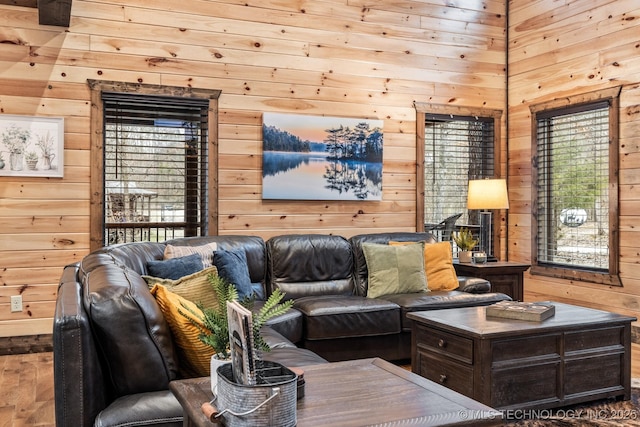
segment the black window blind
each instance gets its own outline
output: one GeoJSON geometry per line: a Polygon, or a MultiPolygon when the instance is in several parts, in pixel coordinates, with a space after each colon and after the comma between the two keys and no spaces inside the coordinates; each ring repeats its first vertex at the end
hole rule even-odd
{"type": "Polygon", "coordinates": [[[425,209],[424,216],[425,224],[434,224],[452,215],[463,213],[458,222],[464,224],[479,224],[475,211],[471,212],[472,218],[468,217],[466,206],[469,179],[479,179],[487,177],[494,177],[495,137],[493,118],[426,114],[425,127],[425,157],[424,176],[425,188],[424,203],[425,209]]]}
{"type": "Polygon", "coordinates": [[[607,270],[609,266],[609,207],[608,203],[609,161],[609,104],[605,100],[594,104],[580,105],[569,108],[541,112],[536,115],[537,139],[537,231],[537,248],[538,264],[543,264],[598,270],[607,270]]]}
{"type": "Polygon", "coordinates": [[[104,170],[105,244],[136,240],[162,241],[171,238],[203,234],[206,230],[207,210],[207,182],[208,100],[122,93],[106,93],[102,94],[104,113],[104,170]]]}

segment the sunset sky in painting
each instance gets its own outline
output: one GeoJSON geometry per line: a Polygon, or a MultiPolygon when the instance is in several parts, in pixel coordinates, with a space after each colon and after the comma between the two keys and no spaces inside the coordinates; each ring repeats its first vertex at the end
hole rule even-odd
{"type": "Polygon", "coordinates": [[[327,135],[325,131],[332,128],[337,128],[341,125],[352,128],[361,122],[365,121],[370,123],[371,128],[379,127],[382,132],[383,120],[354,119],[339,117],[310,116],[295,114],[263,113],[263,122],[270,126],[274,126],[297,136],[304,140],[308,140],[314,142],[323,142],[327,135]]]}

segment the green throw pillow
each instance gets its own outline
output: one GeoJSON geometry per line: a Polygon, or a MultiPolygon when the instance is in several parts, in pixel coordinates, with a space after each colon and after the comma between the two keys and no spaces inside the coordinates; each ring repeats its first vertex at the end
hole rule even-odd
{"type": "Polygon", "coordinates": [[[368,273],[368,286],[367,297],[372,298],[392,294],[426,292],[427,290],[425,273],[423,244],[419,243],[400,246],[392,246],[381,244],[363,243],[362,247],[367,265],[368,273]]]}
{"type": "Polygon", "coordinates": [[[147,283],[150,289],[156,284],[162,285],[169,291],[178,295],[183,298],[195,303],[200,303],[206,308],[216,308],[218,300],[216,295],[208,280],[209,274],[217,275],[217,268],[213,266],[200,271],[193,274],[182,277],[176,280],[160,278],[149,276],[142,276],[147,283]]]}

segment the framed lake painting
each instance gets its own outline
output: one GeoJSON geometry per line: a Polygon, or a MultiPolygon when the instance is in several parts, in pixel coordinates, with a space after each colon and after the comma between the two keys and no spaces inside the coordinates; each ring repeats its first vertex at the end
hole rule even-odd
{"type": "Polygon", "coordinates": [[[2,114],[0,118],[0,176],[58,177],[63,178],[64,132],[64,118],[8,115],[2,114]]]}
{"type": "Polygon", "coordinates": [[[375,120],[274,113],[263,113],[263,183],[262,195],[263,199],[322,200],[382,200],[383,120],[375,120]]]}

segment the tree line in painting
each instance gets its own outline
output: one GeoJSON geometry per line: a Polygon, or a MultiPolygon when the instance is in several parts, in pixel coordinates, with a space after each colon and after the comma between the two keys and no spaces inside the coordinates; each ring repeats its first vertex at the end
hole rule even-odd
{"type": "Polygon", "coordinates": [[[299,137],[286,131],[281,130],[275,126],[263,125],[263,143],[264,151],[304,152],[309,152],[311,150],[309,141],[304,141],[299,137]]]}
{"type": "Polygon", "coordinates": [[[379,127],[371,128],[369,123],[361,122],[353,128],[341,125],[336,128],[325,129],[326,137],[322,143],[314,143],[282,130],[274,126],[263,125],[264,147],[265,151],[305,152],[318,151],[317,147],[323,147],[328,154],[328,158],[332,160],[356,160],[370,162],[381,162],[383,150],[383,134],[379,127]]]}
{"type": "Polygon", "coordinates": [[[339,128],[327,129],[327,137],[324,142],[327,144],[327,151],[331,159],[350,160],[358,160],[370,162],[381,162],[383,149],[383,134],[378,127],[371,129],[368,123],[362,121],[352,129],[341,124],[339,128]]]}

